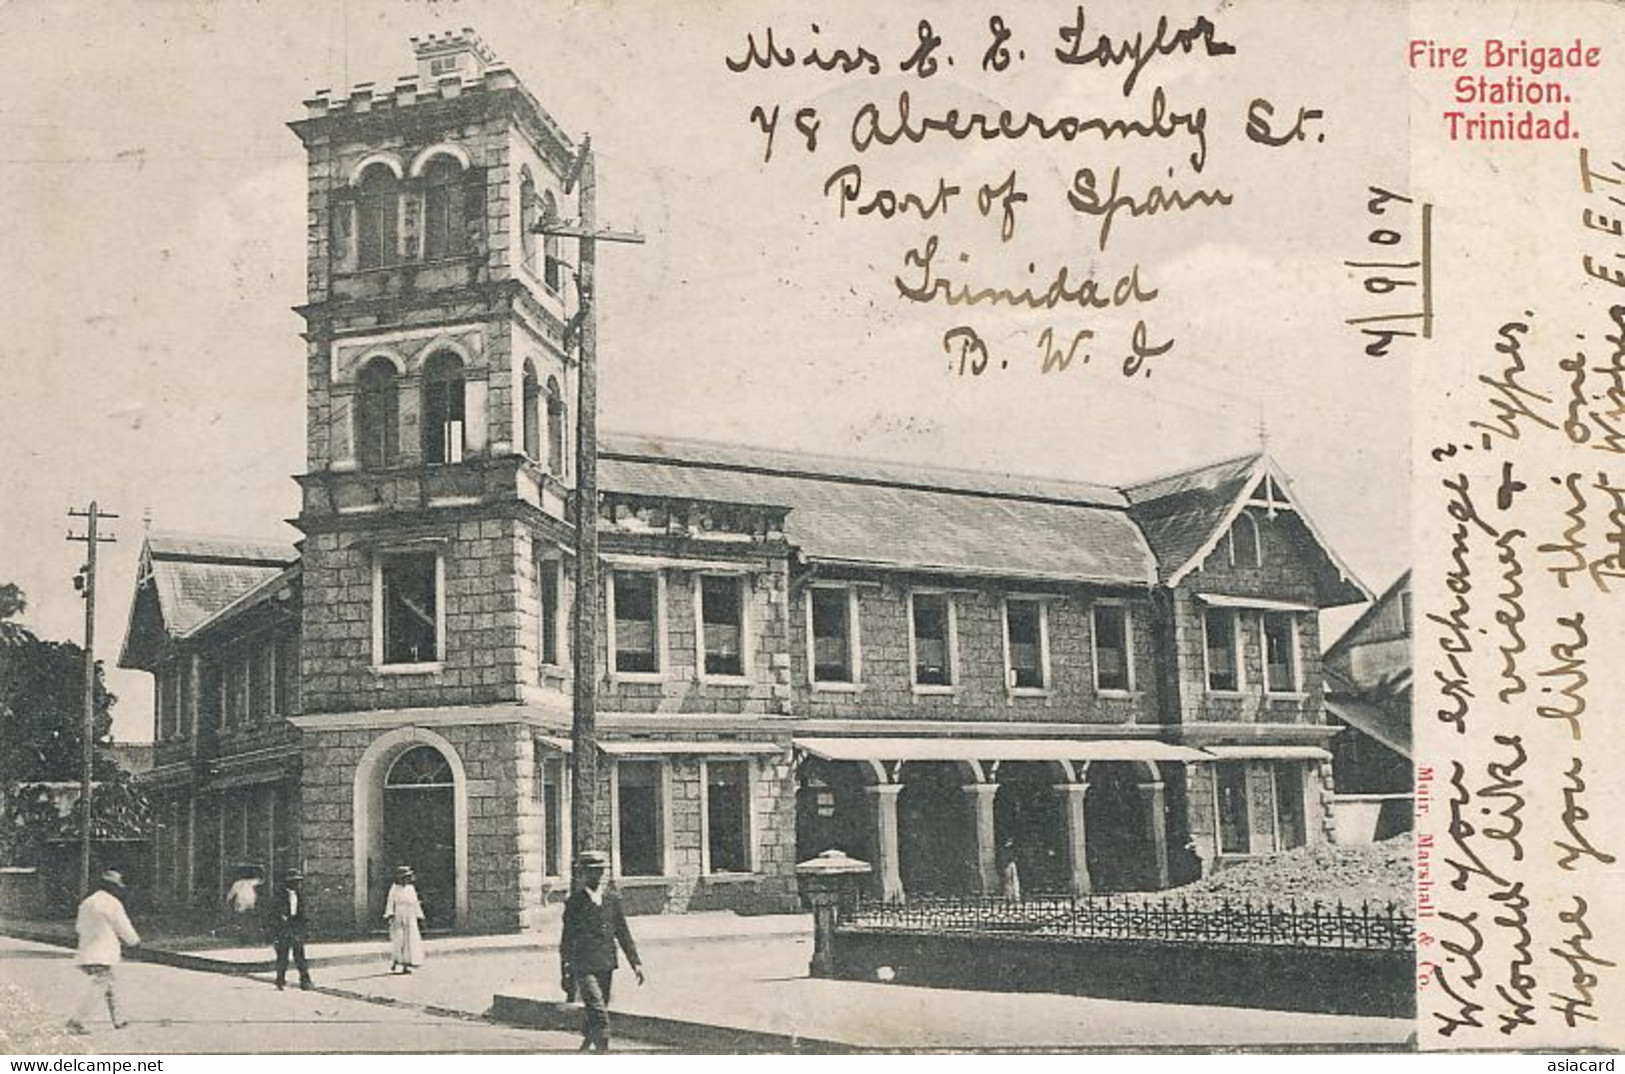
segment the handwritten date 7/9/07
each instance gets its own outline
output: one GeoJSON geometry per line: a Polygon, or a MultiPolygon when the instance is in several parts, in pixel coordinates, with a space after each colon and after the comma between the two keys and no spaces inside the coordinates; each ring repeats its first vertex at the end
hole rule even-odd
{"type": "MultiPolygon", "coordinates": [[[[991,372],[1009,370],[1011,362],[1007,356],[995,359],[977,330],[966,324],[947,329],[943,337],[943,349],[949,356],[949,372],[960,377],[980,377],[991,372]]],[[[1048,325],[1036,337],[1037,367],[1040,374],[1064,373],[1076,363],[1081,366],[1090,364],[1093,355],[1089,348],[1096,335],[1094,329],[1078,328],[1068,337],[1048,325]]],[[[1155,343],[1151,341],[1146,323],[1141,320],[1136,322],[1131,338],[1129,352],[1122,360],[1122,375],[1130,378],[1142,375],[1149,378],[1152,371],[1149,360],[1166,354],[1174,347],[1175,339],[1155,343]]]]}

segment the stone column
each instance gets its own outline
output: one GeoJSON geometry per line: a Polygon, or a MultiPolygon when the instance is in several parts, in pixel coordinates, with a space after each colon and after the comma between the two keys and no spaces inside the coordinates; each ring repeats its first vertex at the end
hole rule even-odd
{"type": "Polygon", "coordinates": [[[1151,876],[1157,891],[1169,887],[1169,874],[1165,811],[1165,784],[1159,780],[1136,784],[1144,804],[1147,836],[1153,851],[1152,871],[1151,876]]]}
{"type": "Polygon", "coordinates": [[[993,783],[974,783],[961,786],[971,810],[976,844],[976,862],[980,894],[987,896],[999,896],[1002,887],[997,864],[994,807],[998,785],[993,783]]]}
{"type": "Polygon", "coordinates": [[[898,799],[903,785],[896,783],[868,785],[865,790],[871,797],[873,805],[873,843],[876,860],[874,874],[878,879],[878,891],[881,898],[886,902],[900,901],[905,897],[900,874],[898,840],[898,799]]]}
{"type": "Polygon", "coordinates": [[[1088,870],[1086,847],[1086,818],[1085,803],[1088,786],[1086,782],[1055,784],[1053,788],[1062,799],[1062,813],[1068,859],[1070,892],[1076,896],[1090,895],[1092,891],[1092,879],[1088,870]]]}

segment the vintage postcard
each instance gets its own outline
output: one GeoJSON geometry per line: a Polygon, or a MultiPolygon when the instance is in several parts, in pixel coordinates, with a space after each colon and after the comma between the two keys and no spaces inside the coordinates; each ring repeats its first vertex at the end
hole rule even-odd
{"type": "Polygon", "coordinates": [[[1625,8],[1605,0],[823,3],[616,0],[73,0],[0,7],[6,414],[0,435],[0,1050],[21,1054],[1039,1051],[1543,1051],[1575,1056],[1625,1042],[1625,755],[1614,729],[1625,649],[1625,8]]]}

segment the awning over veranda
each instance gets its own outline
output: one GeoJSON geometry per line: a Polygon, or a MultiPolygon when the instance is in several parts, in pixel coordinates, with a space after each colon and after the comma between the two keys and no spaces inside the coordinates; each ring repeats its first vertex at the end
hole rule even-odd
{"type": "Polygon", "coordinates": [[[913,737],[795,737],[793,745],[811,755],[830,761],[1114,761],[1159,761],[1180,762],[1213,760],[1209,754],[1194,748],[1155,740],[1111,739],[1098,740],[913,737]]]}

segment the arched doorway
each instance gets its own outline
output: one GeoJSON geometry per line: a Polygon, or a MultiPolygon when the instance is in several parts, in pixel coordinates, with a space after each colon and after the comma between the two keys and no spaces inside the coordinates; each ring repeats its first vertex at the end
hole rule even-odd
{"type": "Polygon", "coordinates": [[[434,746],[418,745],[401,752],[390,766],[384,782],[382,863],[385,885],[397,865],[410,865],[416,873],[416,886],[424,908],[427,924],[432,927],[451,927],[456,921],[456,885],[455,780],[449,760],[434,746]]]}
{"type": "Polygon", "coordinates": [[[994,815],[997,862],[1002,873],[1006,861],[1013,857],[1016,862],[1023,894],[1065,892],[1069,890],[1065,819],[1062,814],[1062,801],[1052,786],[1062,778],[1051,764],[1040,762],[1002,762],[998,768],[994,815]]]}
{"type": "Polygon", "coordinates": [[[901,767],[898,812],[899,865],[903,889],[909,895],[962,894],[979,890],[976,837],[963,787],[970,780],[952,762],[907,762],[901,767]]]}
{"type": "Polygon", "coordinates": [[[1123,762],[1093,762],[1088,769],[1088,788],[1085,807],[1087,828],[1086,849],[1088,866],[1097,892],[1147,890],[1155,887],[1155,849],[1150,838],[1146,803],[1139,789],[1139,783],[1152,777],[1143,774],[1135,764],[1123,762]]]}
{"type": "Polygon", "coordinates": [[[434,925],[468,926],[468,802],[465,771],[455,748],[439,733],[424,727],[410,726],[385,732],[370,743],[356,764],[353,779],[353,907],[355,927],[366,931],[379,927],[385,898],[396,864],[411,864],[418,875],[418,890],[434,925]],[[424,830],[414,831],[414,817],[420,818],[424,830]]]}

